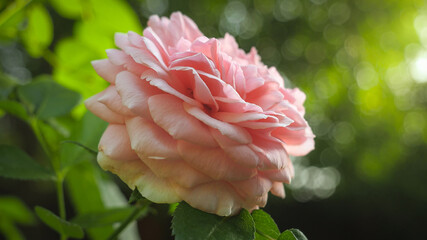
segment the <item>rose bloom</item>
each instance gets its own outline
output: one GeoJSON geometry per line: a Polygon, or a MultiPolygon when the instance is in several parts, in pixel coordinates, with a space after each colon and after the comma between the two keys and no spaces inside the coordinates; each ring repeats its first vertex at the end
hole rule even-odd
{"type": "Polygon", "coordinates": [[[208,38],[202,34],[192,20],[178,12],[172,14],[170,18],[151,16],[142,37],[134,32],[115,35],[115,43],[121,50],[113,49],[107,50],[108,59],[93,61],[93,65],[97,73],[110,83],[110,87],[85,101],[87,108],[109,124],[99,143],[98,161],[101,167],[116,174],[132,188],[137,187],[144,197],[156,203],[172,203],[184,200],[192,206],[201,210],[223,216],[237,214],[241,208],[251,210],[265,206],[269,192],[280,197],[285,196],[283,183],[289,183],[295,174],[289,155],[299,156],[307,154],[314,148],[313,133],[304,118],[304,93],[297,89],[287,89],[281,76],[274,67],[268,68],[263,64],[254,47],[248,54],[239,48],[234,38],[228,34],[222,39],[208,38]]]}

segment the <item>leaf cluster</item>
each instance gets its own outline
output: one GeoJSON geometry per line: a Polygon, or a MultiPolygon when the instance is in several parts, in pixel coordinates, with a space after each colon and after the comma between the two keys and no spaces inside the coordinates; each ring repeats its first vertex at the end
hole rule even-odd
{"type": "Polygon", "coordinates": [[[238,215],[229,217],[223,217],[201,211],[191,207],[188,203],[181,202],[175,210],[172,225],[172,229],[176,240],[197,240],[201,239],[206,240],[217,240],[221,239],[232,240],[307,240],[304,234],[297,229],[290,229],[281,233],[278,227],[270,215],[262,210],[254,210],[251,215],[246,209],[242,209],[238,215]]]}

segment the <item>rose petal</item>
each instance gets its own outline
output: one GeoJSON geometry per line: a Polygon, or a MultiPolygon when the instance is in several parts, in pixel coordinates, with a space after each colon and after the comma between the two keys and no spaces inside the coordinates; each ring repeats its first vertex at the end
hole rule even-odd
{"type": "Polygon", "coordinates": [[[159,159],[179,159],[180,157],[177,151],[176,142],[169,134],[159,127],[152,122],[144,119],[140,117],[137,117],[126,120],[126,125],[131,142],[132,149],[140,156],[144,156],[148,158],[159,159]]]}
{"type": "Polygon", "coordinates": [[[245,167],[254,168],[258,166],[260,160],[257,154],[247,145],[242,145],[237,142],[231,140],[227,137],[221,134],[218,130],[211,128],[211,133],[217,142],[227,155],[229,157],[236,163],[245,167]]]}
{"type": "Polygon", "coordinates": [[[162,79],[157,76],[151,71],[145,71],[141,78],[146,79],[151,85],[156,87],[165,92],[173,95],[177,97],[190,104],[197,106],[202,107],[202,104],[201,104],[197,101],[189,97],[178,91],[174,88],[171,87],[166,80],[162,79]]]}
{"type": "Polygon", "coordinates": [[[279,197],[283,199],[285,198],[285,191],[283,183],[279,182],[273,182],[273,184],[271,190],[270,190],[272,194],[279,197]]]}
{"type": "Polygon", "coordinates": [[[247,93],[248,93],[264,85],[265,80],[261,77],[258,74],[257,67],[254,65],[248,65],[246,66],[242,66],[242,69],[246,79],[246,89],[247,93]]]}
{"type": "Polygon", "coordinates": [[[237,123],[247,121],[252,121],[257,120],[264,119],[268,118],[268,115],[262,113],[254,112],[237,113],[231,112],[217,112],[212,114],[212,116],[219,120],[231,123],[237,123]]]}
{"type": "Polygon", "coordinates": [[[137,155],[131,148],[130,142],[125,125],[110,124],[107,128],[103,134],[101,138],[98,146],[98,150],[108,157],[120,161],[126,161],[135,160],[139,159],[137,155]]]}
{"type": "MultiPolygon", "coordinates": [[[[291,171],[290,167],[286,167],[282,169],[280,169],[260,170],[260,174],[261,174],[266,177],[273,181],[283,182],[289,184],[291,183],[291,178],[292,180],[293,175],[291,171]]],[[[287,166],[292,166],[292,165],[289,159],[289,162],[287,162],[287,166]]]]}
{"type": "Polygon", "coordinates": [[[190,189],[184,188],[176,188],[179,195],[181,197],[194,208],[200,209],[206,212],[216,214],[222,216],[228,216],[236,214],[242,207],[241,203],[242,199],[236,194],[234,189],[230,185],[225,182],[221,181],[217,181],[205,184],[190,189]]]}
{"type": "Polygon", "coordinates": [[[175,67],[170,69],[170,73],[175,77],[177,81],[181,81],[187,88],[192,90],[192,94],[194,98],[201,103],[207,105],[214,111],[218,111],[218,105],[215,100],[210,90],[206,84],[199,75],[193,68],[189,67],[175,67]]]}
{"type": "Polygon", "coordinates": [[[314,139],[312,138],[307,138],[307,139],[304,143],[297,145],[286,145],[286,148],[289,153],[290,154],[294,156],[302,156],[306,155],[310,152],[315,148],[314,139]]]}
{"type": "Polygon", "coordinates": [[[283,143],[276,139],[272,138],[268,138],[264,136],[259,135],[253,138],[254,142],[249,145],[253,151],[257,153],[261,160],[260,162],[259,169],[284,169],[287,165],[287,160],[288,156],[283,143]]]}
{"type": "Polygon", "coordinates": [[[223,152],[221,148],[210,148],[204,147],[179,140],[178,143],[178,150],[183,159],[192,166],[207,175],[216,180],[227,180],[231,181],[248,179],[256,174],[256,170],[244,167],[237,164],[233,161],[227,157],[227,155],[223,152]]]}
{"type": "Polygon", "coordinates": [[[180,13],[181,12],[173,12],[170,18],[171,24],[169,25],[169,29],[176,32],[181,36],[191,41],[193,41],[197,38],[203,35],[198,28],[194,21],[180,13]]]}
{"type": "Polygon", "coordinates": [[[133,74],[127,71],[123,71],[117,75],[117,79],[116,86],[117,90],[121,97],[123,105],[130,109],[133,113],[139,116],[143,117],[147,119],[151,119],[151,114],[149,110],[148,103],[148,98],[157,94],[162,93],[159,89],[150,85],[147,81],[139,78],[133,74]]]}
{"type": "Polygon", "coordinates": [[[131,61],[133,61],[129,55],[122,51],[117,49],[107,49],[106,51],[108,58],[112,64],[113,64],[117,66],[121,66],[126,64],[131,61]]]}
{"type": "Polygon", "coordinates": [[[163,62],[164,61],[159,61],[156,57],[152,55],[148,49],[143,49],[132,47],[127,47],[123,49],[126,53],[126,54],[130,55],[135,62],[143,65],[153,70],[158,74],[161,76],[166,76],[168,75],[166,70],[167,68],[163,62]]]}
{"type": "Polygon", "coordinates": [[[160,159],[147,157],[139,153],[141,159],[151,170],[157,176],[163,178],[167,178],[183,187],[189,188],[194,187],[201,184],[212,181],[212,179],[200,172],[196,170],[187,163],[181,160],[177,159],[160,159]]]}
{"type": "Polygon", "coordinates": [[[107,81],[113,84],[115,83],[116,75],[125,69],[121,66],[118,66],[111,63],[109,59],[103,59],[101,60],[95,60],[91,62],[92,65],[99,76],[100,76],[107,81]]]}
{"type": "Polygon", "coordinates": [[[200,144],[204,146],[217,147],[217,144],[211,135],[209,129],[197,119],[187,113],[184,109],[182,100],[174,96],[167,94],[161,94],[150,97],[148,101],[149,109],[154,122],[170,134],[173,138],[187,141],[196,144],[200,144]]]}
{"type": "Polygon", "coordinates": [[[126,47],[130,46],[130,43],[127,35],[123,33],[115,33],[114,36],[115,45],[120,48],[123,49],[126,47]]]}
{"type": "Polygon", "coordinates": [[[117,92],[116,88],[112,85],[113,86],[109,86],[105,91],[104,89],[104,94],[98,98],[98,101],[103,104],[107,107],[112,111],[116,113],[125,117],[131,117],[135,116],[127,107],[122,104],[122,102],[121,98],[117,92]]]}
{"type": "Polygon", "coordinates": [[[247,198],[260,197],[264,195],[269,192],[272,186],[272,181],[267,178],[258,175],[255,176],[249,179],[241,181],[234,181],[230,183],[235,187],[235,188],[238,193],[245,199],[247,198]]]}
{"type": "Polygon", "coordinates": [[[251,143],[252,139],[249,133],[244,129],[240,127],[224,122],[219,121],[215,119],[208,115],[199,108],[188,104],[184,102],[184,108],[188,113],[206,124],[211,127],[217,129],[224,135],[235,141],[236,141],[242,144],[246,144],[251,143]]]}
{"type": "Polygon", "coordinates": [[[219,111],[240,113],[252,111],[255,112],[263,112],[263,109],[255,104],[249,103],[241,99],[235,99],[223,97],[214,97],[219,107],[219,111]]]}
{"type": "Polygon", "coordinates": [[[99,164],[104,170],[108,170],[117,175],[133,190],[136,186],[142,195],[151,201],[158,203],[174,203],[182,200],[175,191],[174,186],[168,180],[155,176],[147,166],[141,160],[128,161],[124,164],[120,161],[115,160],[108,157],[103,152],[99,152],[97,159],[99,164]]]}
{"type": "Polygon", "coordinates": [[[247,94],[246,101],[253,103],[261,107],[262,109],[267,110],[274,106],[278,103],[282,101],[284,97],[282,93],[278,90],[279,85],[275,82],[266,82],[264,85],[247,94]]]}
{"type": "MultiPolygon", "coordinates": [[[[152,29],[153,28],[147,27],[149,28],[144,29],[144,36],[150,39],[156,45],[160,52],[166,64],[168,65],[169,54],[163,42],[159,37],[152,29]]],[[[133,42],[133,39],[139,39],[142,40],[142,37],[135,33],[134,35],[133,32],[129,32],[129,37],[131,42],[133,42]],[[139,37],[137,38],[136,38],[136,34],[139,37]]],[[[140,47],[143,45],[137,45],[136,46],[140,47]]]]}
{"type": "Polygon", "coordinates": [[[184,67],[184,69],[189,69],[187,68],[191,67],[191,69],[196,69],[200,71],[202,71],[209,74],[215,75],[215,64],[203,54],[201,53],[194,53],[196,54],[187,57],[175,59],[176,60],[172,61],[169,67],[171,68],[180,67],[184,67]]]}
{"type": "Polygon", "coordinates": [[[99,117],[103,120],[110,123],[117,124],[123,124],[124,122],[124,117],[112,111],[103,104],[98,101],[98,100],[104,93],[104,91],[103,91],[91,97],[85,101],[85,105],[87,109],[88,109],[94,114],[99,117]]]}

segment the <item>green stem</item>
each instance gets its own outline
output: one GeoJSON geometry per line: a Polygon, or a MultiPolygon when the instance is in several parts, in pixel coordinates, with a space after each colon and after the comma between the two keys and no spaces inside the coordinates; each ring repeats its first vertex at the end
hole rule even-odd
{"type": "Polygon", "coordinates": [[[57,184],[57,194],[59,209],[59,214],[62,219],[66,219],[66,213],[64,196],[63,181],[62,177],[58,176],[57,184]]]}
{"type": "MultiPolygon", "coordinates": [[[[30,121],[30,124],[42,148],[49,158],[50,161],[52,161],[52,154],[51,149],[46,139],[39,126],[38,120],[35,117],[31,117],[29,121],[30,121]]],[[[55,171],[57,170],[54,165],[53,163],[52,165],[55,169],[55,171]]]]}
{"type": "MultiPolygon", "coordinates": [[[[56,174],[56,184],[57,196],[59,211],[60,218],[66,220],[66,212],[64,194],[64,190],[63,186],[64,178],[63,173],[61,172],[59,159],[58,157],[49,145],[47,140],[40,128],[38,120],[33,116],[29,121],[32,128],[39,142],[43,149],[46,153],[54,170],[56,174]]],[[[61,233],[60,240],[67,240],[67,236],[61,233]]]]}
{"type": "MultiPolygon", "coordinates": [[[[63,181],[63,177],[58,174],[57,175],[57,180],[56,184],[57,190],[57,196],[58,200],[59,212],[60,218],[61,218],[65,220],[66,218],[66,212],[64,194],[63,181]]],[[[61,240],[66,240],[67,238],[67,236],[61,233],[61,240]]]]}
{"type": "Polygon", "coordinates": [[[123,222],[121,224],[110,236],[107,240],[113,240],[117,239],[118,235],[132,222],[137,219],[142,211],[147,210],[145,209],[149,206],[149,202],[147,201],[142,202],[144,203],[137,203],[134,210],[128,218],[123,222]]]}

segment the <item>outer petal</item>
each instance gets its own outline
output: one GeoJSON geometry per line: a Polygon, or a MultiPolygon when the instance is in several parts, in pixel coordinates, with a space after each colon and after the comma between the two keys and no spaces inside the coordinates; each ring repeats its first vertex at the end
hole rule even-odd
{"type": "Polygon", "coordinates": [[[95,60],[91,62],[97,74],[107,81],[113,84],[115,83],[116,75],[125,69],[121,66],[118,66],[111,63],[109,59],[103,59],[101,60],[95,60]]]}
{"type": "Polygon", "coordinates": [[[186,112],[183,107],[183,101],[177,97],[167,94],[161,94],[150,97],[148,101],[149,108],[154,122],[168,132],[174,139],[181,139],[196,144],[200,144],[206,146],[214,147],[218,146],[209,131],[209,129],[198,120],[186,112]]]}
{"type": "Polygon", "coordinates": [[[160,90],[152,86],[144,80],[139,78],[133,74],[126,71],[124,71],[117,75],[116,87],[122,99],[123,104],[128,108],[134,113],[138,115],[147,119],[151,119],[151,115],[149,111],[148,104],[148,98],[154,95],[161,93],[160,90]]]}
{"type": "Polygon", "coordinates": [[[177,31],[183,35],[183,37],[191,41],[193,41],[197,38],[203,35],[198,28],[194,21],[179,12],[173,12],[170,18],[171,22],[170,30],[174,30],[177,31]]]}
{"type": "Polygon", "coordinates": [[[143,65],[153,70],[158,74],[162,76],[167,76],[166,67],[163,62],[161,62],[154,56],[149,52],[149,50],[132,47],[126,47],[124,50],[126,54],[130,55],[133,61],[134,61],[139,64],[143,65]]]}
{"type": "Polygon", "coordinates": [[[130,43],[127,35],[123,33],[115,33],[114,37],[115,45],[122,49],[131,45],[130,43]]]}
{"type": "Polygon", "coordinates": [[[179,159],[180,157],[177,151],[176,145],[176,141],[162,129],[150,121],[144,119],[140,117],[136,117],[131,119],[126,120],[126,125],[130,139],[132,148],[140,157],[143,156],[148,158],[157,159],[179,159]]]}
{"type": "Polygon", "coordinates": [[[260,163],[260,169],[282,169],[287,166],[287,162],[288,156],[283,143],[276,139],[272,138],[267,138],[259,135],[256,137],[254,137],[254,143],[249,145],[255,153],[256,152],[262,161],[260,163]]]}
{"type": "Polygon", "coordinates": [[[195,187],[190,189],[182,188],[176,188],[179,195],[182,198],[193,207],[200,209],[206,212],[213,213],[222,216],[228,216],[236,214],[242,207],[241,203],[244,201],[238,196],[235,191],[228,183],[221,181],[214,181],[216,182],[209,183],[195,187]]]}
{"type": "Polygon", "coordinates": [[[212,135],[220,146],[224,151],[227,155],[229,157],[236,163],[245,167],[252,168],[256,168],[259,164],[260,160],[257,154],[247,145],[242,145],[236,142],[221,134],[217,129],[210,128],[212,135]]]}
{"type": "Polygon", "coordinates": [[[178,202],[182,200],[175,191],[175,187],[167,180],[162,178],[156,177],[146,165],[140,160],[129,161],[124,164],[120,161],[107,157],[103,152],[99,152],[97,157],[99,165],[105,170],[107,170],[117,175],[132,189],[138,186],[138,189],[142,195],[151,201],[158,203],[171,203],[178,202]]]}
{"type": "Polygon", "coordinates": [[[103,154],[109,158],[114,159],[118,161],[124,161],[139,160],[139,159],[135,152],[131,148],[129,137],[125,126],[123,125],[110,124],[105,131],[102,136],[98,148],[99,152],[103,152],[103,154]]]}
{"type": "Polygon", "coordinates": [[[235,162],[228,158],[221,148],[207,148],[203,147],[183,141],[178,141],[178,150],[183,159],[192,166],[207,175],[216,180],[226,180],[231,181],[248,179],[252,177],[256,174],[256,169],[252,169],[241,166],[235,163],[235,162]]]}
{"type": "Polygon", "coordinates": [[[91,97],[85,101],[85,106],[93,113],[97,116],[104,120],[104,121],[115,124],[124,124],[124,117],[112,111],[103,104],[98,101],[98,100],[104,93],[105,92],[101,92],[91,97]]]}
{"type": "Polygon", "coordinates": [[[279,182],[274,182],[272,187],[271,190],[272,194],[281,198],[285,198],[285,191],[283,183],[279,182]]]}
{"type": "Polygon", "coordinates": [[[303,156],[307,154],[314,149],[314,135],[311,130],[308,126],[304,129],[300,130],[294,130],[286,128],[279,128],[272,132],[272,135],[283,141],[285,143],[287,152],[294,156],[303,156]]]}
{"type": "Polygon", "coordinates": [[[292,164],[289,160],[289,162],[287,162],[287,167],[286,167],[282,169],[262,170],[260,170],[260,174],[268,178],[273,181],[283,182],[289,184],[291,183],[291,180],[293,176],[293,174],[291,168],[292,164]]]}
{"type": "Polygon", "coordinates": [[[121,66],[126,64],[131,61],[133,61],[131,57],[124,52],[120,50],[116,49],[109,49],[107,50],[106,51],[107,55],[111,63],[117,66],[121,66]]]}
{"type": "Polygon", "coordinates": [[[259,175],[256,175],[250,179],[244,180],[243,181],[231,182],[231,183],[235,188],[238,193],[242,195],[244,199],[258,197],[260,197],[264,195],[269,192],[272,186],[272,181],[266,178],[259,175]]]}
{"type": "Polygon", "coordinates": [[[141,160],[151,169],[157,177],[168,179],[183,187],[189,188],[194,187],[201,184],[212,181],[212,179],[200,172],[195,169],[185,162],[179,159],[160,159],[147,157],[141,154],[140,155],[141,160]]]}
{"type": "Polygon", "coordinates": [[[112,111],[118,114],[123,116],[130,117],[134,116],[134,115],[127,107],[122,104],[122,102],[121,98],[117,92],[116,88],[112,85],[105,90],[104,89],[104,94],[98,98],[98,101],[103,104],[107,107],[112,111]]]}

